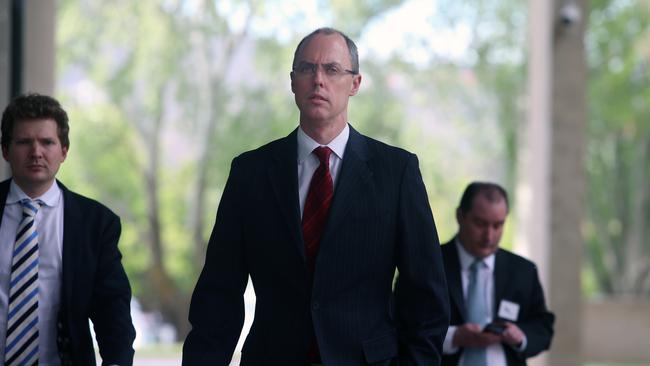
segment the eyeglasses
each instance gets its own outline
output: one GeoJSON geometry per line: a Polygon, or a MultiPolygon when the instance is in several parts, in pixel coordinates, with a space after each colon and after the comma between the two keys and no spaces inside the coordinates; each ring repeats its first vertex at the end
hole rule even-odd
{"type": "Polygon", "coordinates": [[[318,64],[306,62],[301,62],[293,67],[293,71],[296,76],[301,77],[315,76],[320,64],[326,77],[331,79],[340,77],[347,74],[355,75],[359,72],[343,68],[343,66],[337,63],[318,64]]]}

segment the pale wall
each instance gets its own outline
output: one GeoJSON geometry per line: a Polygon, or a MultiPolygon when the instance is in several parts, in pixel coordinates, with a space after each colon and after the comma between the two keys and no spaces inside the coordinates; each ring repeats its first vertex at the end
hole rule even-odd
{"type": "Polygon", "coordinates": [[[650,300],[643,301],[622,299],[614,300],[590,301],[583,306],[582,339],[583,358],[585,362],[605,362],[610,361],[636,363],[650,363],[650,300]]]}

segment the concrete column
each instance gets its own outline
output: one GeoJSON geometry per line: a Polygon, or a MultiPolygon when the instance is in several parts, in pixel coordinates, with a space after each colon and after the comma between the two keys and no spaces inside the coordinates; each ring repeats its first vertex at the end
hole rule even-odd
{"type": "MultiPolygon", "coordinates": [[[[516,251],[529,258],[537,264],[543,286],[548,298],[549,294],[550,238],[550,181],[551,159],[550,155],[551,135],[551,108],[552,38],[551,34],[552,24],[552,1],[529,0],[529,27],[528,41],[529,49],[527,119],[526,123],[521,131],[519,151],[516,212],[517,218],[516,251]]],[[[547,354],[542,354],[529,362],[534,366],[547,365],[547,354]]]]}
{"type": "MultiPolygon", "coordinates": [[[[53,95],[55,88],[55,41],[56,27],[55,23],[57,6],[56,0],[21,0],[23,12],[22,22],[16,23],[18,19],[12,19],[12,0],[0,0],[0,109],[4,110],[11,98],[10,83],[12,72],[20,72],[20,93],[29,92],[36,92],[44,94],[53,95]],[[12,25],[21,23],[22,39],[18,41],[22,43],[22,65],[12,65],[11,56],[12,25]]],[[[0,181],[10,176],[10,169],[4,160],[0,158],[0,181]]]]}
{"type": "Polygon", "coordinates": [[[551,351],[532,361],[532,365],[574,366],[581,365],[581,317],[582,301],[581,290],[582,242],[580,228],[583,215],[585,178],[583,157],[586,116],[586,69],[583,40],[586,0],[561,0],[549,1],[529,0],[529,87],[528,120],[522,136],[517,193],[518,245],[517,250],[537,263],[550,309],[556,313],[555,334],[551,351]]]}
{"type": "Polygon", "coordinates": [[[586,59],[584,47],[584,34],[587,11],[587,0],[567,0],[555,4],[556,19],[554,33],[552,107],[552,120],[551,219],[551,242],[550,292],[551,306],[557,314],[556,327],[556,335],[552,351],[549,355],[549,365],[582,365],[581,349],[582,295],[581,279],[582,257],[584,242],[580,231],[584,215],[584,198],[586,185],[584,156],[587,112],[586,99],[586,59]]]}
{"type": "Polygon", "coordinates": [[[24,0],[23,43],[22,92],[36,92],[44,94],[53,95],[55,88],[55,45],[57,0],[24,0]]]}

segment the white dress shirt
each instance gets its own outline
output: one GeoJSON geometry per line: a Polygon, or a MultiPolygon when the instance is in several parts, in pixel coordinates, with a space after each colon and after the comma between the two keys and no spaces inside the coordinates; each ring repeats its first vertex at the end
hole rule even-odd
{"type": "MultiPolygon", "coordinates": [[[[35,217],[36,229],[38,233],[39,251],[39,268],[38,275],[39,289],[38,322],[39,334],[39,366],[60,366],[56,340],[57,332],[56,328],[58,311],[60,306],[60,291],[62,279],[63,210],[63,201],[60,187],[55,181],[47,192],[35,199],[41,201],[42,205],[35,217]]],[[[29,197],[11,180],[0,227],[0,364],[4,359],[7,322],[8,296],[14,243],[18,227],[22,217],[22,209],[20,201],[29,197]]]]}
{"type": "Polygon", "coordinates": [[[312,176],[320,164],[318,157],[312,151],[319,146],[327,146],[334,152],[329,157],[330,172],[333,182],[333,187],[336,187],[337,178],[340,171],[345,150],[349,137],[349,125],[347,124],[339,135],[326,145],[321,145],[310,137],[299,127],[297,133],[298,183],[301,218],[303,213],[304,207],[312,176]]]}
{"type": "MultiPolygon", "coordinates": [[[[478,280],[480,284],[486,288],[485,293],[487,297],[486,301],[488,316],[485,321],[488,323],[492,321],[492,317],[494,304],[494,275],[495,255],[493,254],[483,259],[486,266],[480,266],[478,274],[478,280]]],[[[467,300],[467,295],[470,270],[469,268],[475,259],[472,255],[468,253],[460,243],[457,238],[455,244],[459,254],[463,292],[464,299],[467,300]]],[[[501,343],[497,343],[486,347],[487,366],[507,366],[504,350],[501,343]]],[[[443,353],[448,354],[454,353],[458,351],[458,347],[453,346],[452,341],[458,326],[450,326],[446,335],[443,346],[443,353]]],[[[459,365],[464,365],[464,356],[460,357],[459,365]]]]}

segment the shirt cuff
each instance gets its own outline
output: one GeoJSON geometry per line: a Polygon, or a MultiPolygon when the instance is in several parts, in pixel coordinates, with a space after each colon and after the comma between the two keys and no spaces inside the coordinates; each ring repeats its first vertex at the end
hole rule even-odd
{"type": "Polygon", "coordinates": [[[453,343],[453,339],[456,331],[457,330],[457,326],[450,326],[446,334],[445,339],[443,343],[443,354],[451,354],[455,353],[459,351],[459,347],[454,347],[453,343]]]}
{"type": "Polygon", "coordinates": [[[527,338],[525,334],[524,335],[523,339],[521,343],[518,347],[512,346],[512,348],[516,351],[520,353],[522,353],[525,351],[527,344],[527,338]]]}

